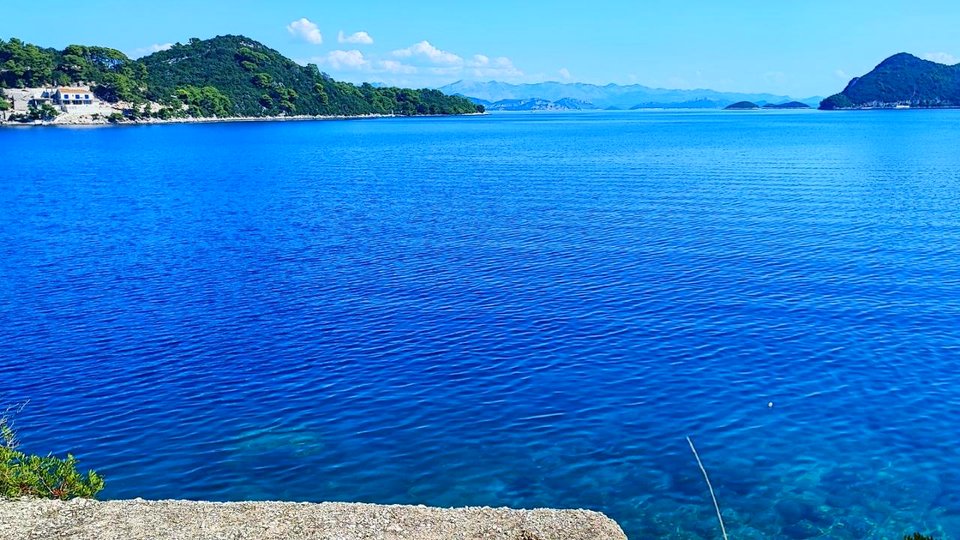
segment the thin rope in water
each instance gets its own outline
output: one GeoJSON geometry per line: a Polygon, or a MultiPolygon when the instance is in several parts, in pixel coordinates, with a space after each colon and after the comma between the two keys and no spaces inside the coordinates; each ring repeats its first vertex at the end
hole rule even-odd
{"type": "Polygon", "coordinates": [[[714,491],[706,470],[703,465],[700,457],[691,438],[688,435],[686,438],[700,468],[707,484],[716,512],[724,540],[728,540],[727,534],[717,499],[714,493],[714,491]]]}

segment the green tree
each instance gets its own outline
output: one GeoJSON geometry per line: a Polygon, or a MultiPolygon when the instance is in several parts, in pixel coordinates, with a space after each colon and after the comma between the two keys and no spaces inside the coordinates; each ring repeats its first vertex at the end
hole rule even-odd
{"type": "Polygon", "coordinates": [[[106,73],[99,77],[100,82],[94,86],[93,90],[96,95],[105,101],[114,103],[120,101],[127,101],[135,103],[140,103],[144,101],[142,93],[137,82],[126,75],[117,73],[106,73]]]}
{"type": "Polygon", "coordinates": [[[59,115],[59,111],[49,104],[44,103],[40,108],[32,106],[28,108],[28,112],[25,119],[33,121],[50,121],[59,115]]]}
{"type": "Polygon", "coordinates": [[[89,471],[84,475],[77,470],[77,459],[69,454],[64,458],[58,458],[51,455],[44,456],[27,454],[19,451],[15,432],[8,414],[4,414],[0,419],[0,498],[14,498],[29,497],[59,499],[92,498],[104,488],[104,479],[94,471],[89,471]]]}
{"type": "Polygon", "coordinates": [[[329,97],[324,88],[323,84],[318,82],[314,86],[314,93],[318,96],[319,100],[322,105],[329,105],[329,97]]]}
{"type": "Polygon", "coordinates": [[[179,112],[175,108],[167,106],[169,107],[164,107],[158,110],[156,114],[156,117],[163,120],[169,120],[175,118],[179,116],[179,112]]]}
{"type": "Polygon", "coordinates": [[[233,107],[231,100],[216,88],[212,86],[199,87],[193,86],[185,86],[177,89],[176,95],[187,108],[187,115],[195,117],[225,117],[232,115],[233,107]]]}
{"type": "Polygon", "coordinates": [[[253,76],[252,81],[254,85],[260,88],[267,88],[271,86],[273,79],[269,74],[263,73],[258,73],[253,76]]]}
{"type": "Polygon", "coordinates": [[[9,87],[32,87],[41,86],[52,81],[57,61],[57,55],[55,51],[42,49],[34,45],[27,44],[16,38],[11,38],[9,42],[0,41],[0,86],[9,87]]]}

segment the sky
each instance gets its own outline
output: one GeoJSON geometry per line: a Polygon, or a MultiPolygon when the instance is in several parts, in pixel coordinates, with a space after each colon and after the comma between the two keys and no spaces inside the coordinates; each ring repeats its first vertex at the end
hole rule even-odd
{"type": "Polygon", "coordinates": [[[313,62],[335,78],[352,82],[366,81],[418,87],[435,87],[459,80],[522,82],[547,81],[631,84],[668,88],[709,88],[722,91],[767,92],[802,98],[838,93],[852,77],[864,74],[888,56],[902,51],[950,64],[960,62],[960,2],[936,0],[892,1],[808,0],[804,2],[673,0],[596,0],[592,2],[495,0],[458,5],[450,1],[429,0],[401,2],[340,0],[165,0],[143,10],[139,4],[118,0],[86,0],[82,9],[6,9],[0,19],[0,38],[16,37],[40,45],[61,48],[73,43],[110,46],[135,58],[173,43],[225,34],[244,34],[301,63],[313,62]]]}

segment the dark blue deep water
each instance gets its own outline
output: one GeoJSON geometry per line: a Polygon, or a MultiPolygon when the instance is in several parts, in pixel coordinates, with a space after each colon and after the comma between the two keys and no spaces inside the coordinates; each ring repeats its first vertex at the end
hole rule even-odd
{"type": "Polygon", "coordinates": [[[960,538],[960,111],[885,113],[653,113],[510,114],[468,118],[162,126],[125,128],[0,129],[0,401],[30,403],[17,418],[25,451],[72,453],[107,476],[106,498],[263,499],[531,507],[583,507],[601,510],[618,520],[632,538],[720,538],[713,506],[684,436],[693,436],[716,490],[732,538],[896,538],[915,530],[960,538]]]}

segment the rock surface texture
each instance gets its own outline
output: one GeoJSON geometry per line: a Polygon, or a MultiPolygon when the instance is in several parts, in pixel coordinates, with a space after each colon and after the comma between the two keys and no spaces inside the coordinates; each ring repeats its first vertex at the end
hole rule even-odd
{"type": "Polygon", "coordinates": [[[139,500],[111,501],[74,500],[70,501],[22,500],[0,502],[0,540],[305,540],[309,539],[358,540],[626,540],[626,536],[615,522],[600,513],[583,510],[514,510],[499,508],[471,508],[443,509],[418,506],[389,506],[366,504],[328,503],[319,504],[266,502],[220,503],[177,501],[147,501],[139,500]]]}

